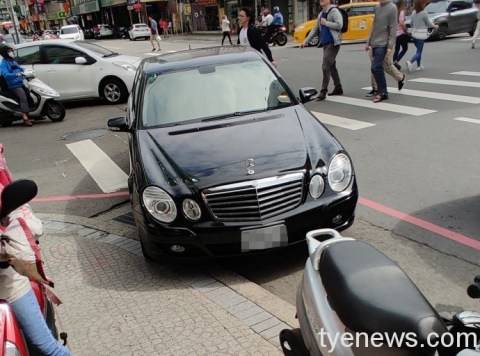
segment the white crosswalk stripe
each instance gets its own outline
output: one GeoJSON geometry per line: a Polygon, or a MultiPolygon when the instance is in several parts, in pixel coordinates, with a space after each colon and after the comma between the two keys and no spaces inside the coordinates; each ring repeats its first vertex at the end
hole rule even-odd
{"type": "Polygon", "coordinates": [[[415,78],[417,79],[412,79],[408,81],[411,82],[423,83],[434,84],[445,85],[456,86],[465,87],[480,88],[480,82],[463,81],[447,80],[443,79],[427,78],[415,78]]]}
{"type": "Polygon", "coordinates": [[[341,127],[346,129],[353,130],[358,130],[374,126],[376,125],[368,122],[350,119],[334,115],[317,112],[311,112],[316,116],[318,120],[324,124],[341,127]]]}
{"type": "Polygon", "coordinates": [[[460,71],[451,73],[450,74],[454,75],[471,76],[479,76],[480,78],[480,72],[466,71],[460,71]]]}
{"type": "MultiPolygon", "coordinates": [[[[404,89],[400,91],[396,88],[392,87],[388,87],[388,92],[395,94],[411,96],[427,98],[441,100],[459,102],[473,104],[480,104],[480,97],[475,97],[459,95],[450,94],[435,92],[426,91],[420,90],[404,89]]],[[[366,87],[362,90],[371,90],[371,87],[366,87]]]]}
{"type": "Polygon", "coordinates": [[[104,193],[112,193],[127,188],[127,182],[128,176],[108,155],[95,144],[92,140],[89,139],[68,144],[66,146],[78,160],[104,193]]]}
{"type": "Polygon", "coordinates": [[[476,124],[480,124],[480,119],[476,119],[463,117],[456,117],[458,118],[454,118],[454,120],[459,121],[471,123],[476,124]]]}
{"type": "Polygon", "coordinates": [[[426,109],[422,108],[393,104],[383,102],[377,103],[373,103],[372,101],[368,100],[342,96],[332,96],[327,98],[327,101],[346,104],[351,105],[373,109],[392,112],[399,113],[406,115],[419,116],[430,114],[437,112],[434,110],[426,109]]]}

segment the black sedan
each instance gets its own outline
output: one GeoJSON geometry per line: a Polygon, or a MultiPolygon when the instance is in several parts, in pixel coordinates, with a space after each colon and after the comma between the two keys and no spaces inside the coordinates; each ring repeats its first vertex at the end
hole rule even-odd
{"type": "Polygon", "coordinates": [[[302,104],[316,97],[317,90],[310,88],[300,90],[298,99],[273,67],[258,53],[246,48],[231,47],[194,50],[163,55],[145,59],[139,67],[128,105],[127,116],[109,120],[108,124],[111,130],[128,132],[131,168],[129,186],[135,221],[145,258],[159,260],[171,256],[185,259],[218,256],[227,256],[291,245],[303,241],[308,231],[318,228],[344,229],[353,223],[358,194],[354,172],[350,157],[339,142],[302,104]]]}

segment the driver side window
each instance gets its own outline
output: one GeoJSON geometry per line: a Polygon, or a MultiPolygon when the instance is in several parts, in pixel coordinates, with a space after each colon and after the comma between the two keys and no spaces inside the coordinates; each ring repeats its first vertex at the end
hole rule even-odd
{"type": "Polygon", "coordinates": [[[79,57],[83,57],[89,60],[89,57],[85,54],[79,51],[75,50],[71,48],[60,46],[44,46],[43,49],[45,61],[46,64],[75,64],[75,58],[79,57]]]}

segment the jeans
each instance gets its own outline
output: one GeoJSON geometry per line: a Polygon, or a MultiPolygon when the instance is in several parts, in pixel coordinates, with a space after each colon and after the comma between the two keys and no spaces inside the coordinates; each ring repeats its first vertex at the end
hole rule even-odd
{"type": "Polygon", "coordinates": [[[421,63],[422,56],[424,45],[424,40],[413,39],[416,48],[416,52],[415,55],[411,58],[410,62],[413,63],[417,62],[417,66],[420,67],[421,63]]]}
{"type": "Polygon", "coordinates": [[[28,344],[37,350],[43,355],[52,356],[70,356],[71,354],[69,350],[58,342],[53,336],[45,321],[33,291],[31,289],[28,293],[11,304],[17,320],[21,327],[28,344]]]}
{"type": "Polygon", "coordinates": [[[333,80],[335,88],[340,88],[341,84],[338,72],[336,65],[336,58],[338,54],[340,49],[340,45],[327,44],[323,48],[323,57],[322,68],[323,74],[322,91],[327,91],[330,80],[330,76],[333,80]]]}
{"type": "Polygon", "coordinates": [[[384,63],[387,52],[387,47],[376,47],[372,49],[372,56],[371,71],[374,77],[375,81],[377,85],[378,95],[387,95],[387,85],[384,70],[384,63]]]}
{"type": "Polygon", "coordinates": [[[232,42],[231,37],[229,31],[225,31],[221,34],[223,35],[222,37],[222,41],[221,43],[223,47],[224,43],[224,39],[228,37],[230,44],[231,46],[232,44],[232,42]]]}
{"type": "MultiPolygon", "coordinates": [[[[390,54],[386,54],[384,59],[383,66],[385,73],[389,75],[398,82],[404,79],[404,74],[395,67],[393,63],[393,52],[390,52],[390,54]]],[[[376,92],[378,92],[378,89],[375,78],[372,73],[371,77],[372,89],[376,92]]],[[[369,52],[370,58],[370,60],[373,61],[373,56],[372,51],[369,52]]]]}
{"type": "Polygon", "coordinates": [[[399,62],[404,56],[406,54],[408,50],[409,36],[406,34],[401,34],[396,38],[396,42],[395,51],[393,57],[393,61],[395,62],[399,62]]]}

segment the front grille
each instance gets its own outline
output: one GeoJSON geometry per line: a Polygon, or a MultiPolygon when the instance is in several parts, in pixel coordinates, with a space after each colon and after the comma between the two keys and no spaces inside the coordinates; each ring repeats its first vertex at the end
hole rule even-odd
{"type": "Polygon", "coordinates": [[[216,187],[205,190],[203,195],[207,205],[217,220],[224,222],[262,221],[293,209],[299,206],[303,197],[304,173],[294,173],[281,176],[250,181],[216,187]]]}

